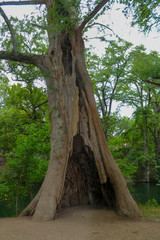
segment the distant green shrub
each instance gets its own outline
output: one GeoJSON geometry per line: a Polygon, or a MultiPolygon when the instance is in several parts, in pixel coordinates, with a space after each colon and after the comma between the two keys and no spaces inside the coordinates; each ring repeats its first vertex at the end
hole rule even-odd
{"type": "Polygon", "coordinates": [[[151,207],[155,207],[156,208],[160,207],[160,206],[157,201],[156,199],[153,199],[149,200],[146,202],[145,207],[150,208],[151,207]]]}

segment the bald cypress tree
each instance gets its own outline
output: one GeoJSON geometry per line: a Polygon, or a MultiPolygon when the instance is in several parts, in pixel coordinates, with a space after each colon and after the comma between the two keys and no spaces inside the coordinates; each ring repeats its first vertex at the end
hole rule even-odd
{"type": "Polygon", "coordinates": [[[78,0],[34,0],[30,1],[7,1],[0,3],[0,6],[4,5],[18,5],[35,4],[44,4],[47,12],[47,29],[49,46],[47,52],[40,55],[19,52],[15,33],[14,29],[2,8],[0,7],[0,11],[8,27],[12,37],[13,45],[12,52],[0,51],[0,59],[4,59],[21,63],[33,64],[41,70],[45,78],[48,89],[48,97],[50,117],[50,136],[51,150],[49,167],[42,185],[38,193],[32,201],[20,215],[33,215],[33,219],[38,219],[49,220],[54,219],[57,209],[61,207],[72,206],[80,204],[95,204],[103,198],[107,205],[116,209],[117,213],[123,216],[127,216],[132,218],[141,217],[141,213],[130,194],[125,181],[120,171],[115,162],[106,142],[96,105],[91,80],[86,68],[84,54],[84,46],[83,35],[84,29],[101,11],[101,10],[109,4],[110,0],[88,1],[84,1],[89,7],[88,12],[84,15],[80,10],[82,2],[78,0]]]}

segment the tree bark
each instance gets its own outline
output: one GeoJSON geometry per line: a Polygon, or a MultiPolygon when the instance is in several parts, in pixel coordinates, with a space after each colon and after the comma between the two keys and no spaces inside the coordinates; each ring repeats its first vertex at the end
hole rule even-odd
{"type": "Polygon", "coordinates": [[[85,65],[84,52],[84,45],[80,29],[78,29],[71,35],[64,33],[60,33],[53,38],[50,42],[50,46],[47,54],[40,59],[37,64],[45,76],[48,89],[48,96],[50,116],[50,134],[51,148],[50,161],[47,173],[43,183],[37,195],[29,205],[20,215],[33,215],[33,219],[51,220],[55,218],[57,209],[66,206],[70,206],[80,204],[95,204],[105,199],[107,205],[115,208],[118,214],[132,218],[141,217],[142,215],[128,190],[126,183],[109,150],[101,124],[96,105],[91,81],[85,65]]]}

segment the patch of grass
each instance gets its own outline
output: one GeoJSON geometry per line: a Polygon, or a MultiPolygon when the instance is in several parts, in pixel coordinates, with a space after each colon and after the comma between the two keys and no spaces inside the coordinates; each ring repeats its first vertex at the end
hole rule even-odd
{"type": "Polygon", "coordinates": [[[151,199],[153,200],[149,200],[145,205],[139,205],[139,207],[142,212],[144,216],[144,219],[147,219],[156,221],[160,222],[160,206],[155,199],[151,199]]]}
{"type": "Polygon", "coordinates": [[[149,219],[159,221],[160,223],[160,207],[158,208],[153,207],[147,208],[144,206],[140,206],[140,210],[141,210],[143,214],[145,219],[149,219]]]}

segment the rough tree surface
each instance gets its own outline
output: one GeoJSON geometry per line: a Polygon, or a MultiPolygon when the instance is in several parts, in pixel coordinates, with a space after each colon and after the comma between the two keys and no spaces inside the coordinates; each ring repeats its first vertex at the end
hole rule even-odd
{"type": "MultiPolygon", "coordinates": [[[[21,216],[28,215],[33,215],[33,219],[37,219],[50,220],[55,218],[57,209],[67,206],[73,206],[81,204],[99,204],[103,198],[108,206],[116,209],[117,213],[123,216],[127,216],[133,218],[142,216],[135,202],[129,192],[125,181],[111,154],[106,142],[105,136],[103,132],[95,101],[91,80],[86,68],[84,54],[83,30],[85,26],[108,1],[101,1],[84,21],[80,25],[75,24],[70,31],[62,31],[55,34],[50,30],[54,28],[53,14],[54,16],[53,0],[45,1],[48,12],[48,29],[49,45],[47,53],[41,56],[33,55],[35,56],[24,55],[17,52],[14,54],[10,54],[0,51],[0,58],[16,61],[30,63],[35,65],[43,72],[48,89],[48,97],[50,116],[50,124],[51,128],[50,133],[51,150],[49,167],[42,185],[37,195],[21,214],[21,216]]],[[[67,14],[69,21],[73,20],[76,11],[73,6],[72,11],[67,11],[63,9],[63,1],[57,1],[62,10],[67,14]]],[[[41,1],[31,1],[37,3],[41,1]]]]}

